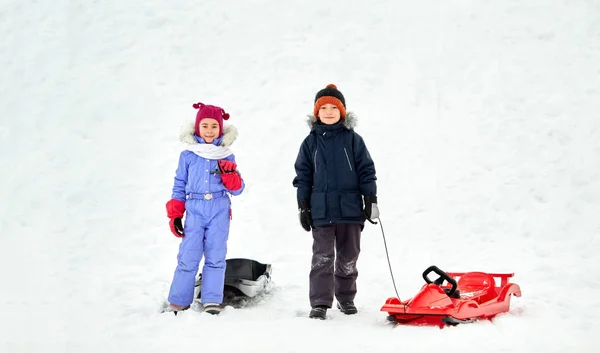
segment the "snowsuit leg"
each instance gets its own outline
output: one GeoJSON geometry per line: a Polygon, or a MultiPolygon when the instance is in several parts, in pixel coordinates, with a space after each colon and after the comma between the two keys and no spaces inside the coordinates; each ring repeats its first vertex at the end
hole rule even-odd
{"type": "Polygon", "coordinates": [[[230,201],[228,196],[207,200],[189,199],[186,203],[186,216],[184,230],[185,235],[179,247],[178,262],[174,275],[168,298],[169,303],[182,306],[190,305],[193,301],[196,276],[198,272],[199,264],[204,255],[205,262],[202,273],[202,288],[201,299],[203,303],[221,303],[223,296],[226,252],[230,218],[229,219],[230,201]]]}
{"type": "Polygon", "coordinates": [[[324,305],[331,309],[335,293],[336,298],[340,303],[352,302],[357,292],[356,281],[358,274],[356,265],[360,251],[360,224],[337,224],[313,229],[313,254],[310,274],[309,297],[311,306],[324,305]]]}
{"type": "Polygon", "coordinates": [[[337,229],[335,243],[336,250],[335,271],[335,295],[338,302],[343,303],[353,302],[357,292],[356,281],[358,276],[357,263],[360,252],[361,224],[338,224],[337,229]]]}
{"type": "Polygon", "coordinates": [[[313,239],[313,253],[311,266],[311,270],[309,276],[309,298],[311,306],[323,305],[331,308],[333,302],[334,290],[334,260],[335,256],[334,249],[336,226],[331,224],[331,226],[319,227],[312,229],[313,239]]]}
{"type": "Polygon", "coordinates": [[[191,304],[193,300],[195,283],[195,279],[203,253],[204,245],[204,238],[205,230],[201,216],[194,212],[190,212],[189,205],[192,203],[188,201],[186,206],[188,210],[185,221],[184,229],[185,235],[182,239],[177,257],[178,262],[175,271],[168,298],[169,303],[181,306],[186,306],[191,304]]]}
{"type": "Polygon", "coordinates": [[[205,257],[202,275],[201,303],[214,303],[221,304],[223,300],[224,283],[226,266],[227,243],[230,225],[230,200],[228,196],[212,200],[210,213],[213,216],[207,226],[205,235],[204,252],[205,257]]]}

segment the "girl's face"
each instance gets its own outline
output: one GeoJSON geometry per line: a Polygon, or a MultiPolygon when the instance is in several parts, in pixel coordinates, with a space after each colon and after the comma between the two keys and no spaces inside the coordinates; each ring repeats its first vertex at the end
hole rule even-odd
{"type": "Polygon", "coordinates": [[[337,123],[340,120],[341,114],[339,110],[336,105],[330,104],[325,104],[319,108],[318,117],[321,122],[325,124],[330,125],[337,123]]]}
{"type": "Polygon", "coordinates": [[[201,120],[199,127],[200,138],[203,138],[206,143],[212,143],[215,139],[219,137],[219,125],[217,120],[210,118],[206,118],[201,120]]]}

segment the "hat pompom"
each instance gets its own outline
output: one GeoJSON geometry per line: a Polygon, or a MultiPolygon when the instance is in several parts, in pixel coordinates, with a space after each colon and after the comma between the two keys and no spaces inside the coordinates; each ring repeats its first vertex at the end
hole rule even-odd
{"type": "Polygon", "coordinates": [[[329,84],[325,87],[330,88],[337,89],[337,86],[334,84],[329,84]]]}
{"type": "Polygon", "coordinates": [[[204,108],[204,104],[200,102],[196,103],[194,103],[193,106],[193,108],[198,109],[202,108],[203,106],[204,108]]]}
{"type": "Polygon", "coordinates": [[[223,112],[222,118],[224,119],[222,120],[228,120],[230,117],[231,116],[227,113],[223,112]]]}

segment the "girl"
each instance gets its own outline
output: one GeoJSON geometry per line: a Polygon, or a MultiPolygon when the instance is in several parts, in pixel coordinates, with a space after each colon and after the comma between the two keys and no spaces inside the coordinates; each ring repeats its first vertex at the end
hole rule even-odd
{"type": "Polygon", "coordinates": [[[204,255],[204,264],[202,272],[201,300],[204,312],[217,315],[221,310],[223,295],[227,247],[231,214],[229,194],[238,196],[244,190],[245,184],[237,170],[234,156],[229,147],[236,139],[238,133],[233,126],[223,126],[223,120],[228,120],[229,116],[221,107],[197,103],[192,106],[198,110],[194,124],[182,132],[181,140],[189,146],[180,154],[178,167],[176,171],[171,199],[166,205],[171,231],[177,237],[182,239],[177,257],[178,261],[168,297],[169,304],[167,310],[175,312],[188,309],[193,301],[196,274],[201,260],[204,255]],[[181,224],[185,212],[185,224],[181,224]]]}

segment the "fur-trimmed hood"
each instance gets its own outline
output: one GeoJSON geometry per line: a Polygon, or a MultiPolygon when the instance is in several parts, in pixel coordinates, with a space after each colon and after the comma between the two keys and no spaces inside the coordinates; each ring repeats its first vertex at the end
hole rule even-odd
{"type": "MultiPolygon", "coordinates": [[[[180,141],[185,144],[191,145],[200,143],[204,143],[203,139],[195,135],[194,127],[194,123],[190,122],[182,127],[180,135],[180,141]]],[[[232,145],[235,140],[237,139],[238,133],[237,129],[232,125],[228,124],[223,124],[223,132],[222,136],[215,140],[218,145],[227,147],[232,145]]]]}
{"type": "MultiPolygon", "coordinates": [[[[357,115],[352,112],[347,112],[346,116],[342,121],[343,125],[348,129],[350,130],[354,129],[357,124],[357,119],[358,121],[357,115]]],[[[308,119],[307,118],[307,123],[311,129],[311,130],[314,129],[318,122],[317,118],[312,114],[307,115],[308,119]]]]}

